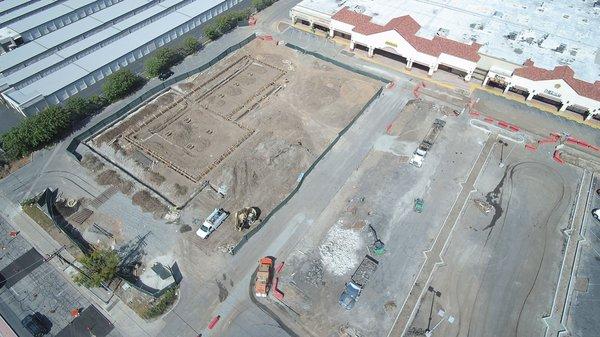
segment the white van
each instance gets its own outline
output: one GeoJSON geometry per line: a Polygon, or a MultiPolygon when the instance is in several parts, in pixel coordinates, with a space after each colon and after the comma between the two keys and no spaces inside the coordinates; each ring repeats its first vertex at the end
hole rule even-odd
{"type": "Polygon", "coordinates": [[[200,237],[203,239],[207,238],[210,234],[220,226],[224,220],[228,217],[229,213],[225,211],[221,208],[215,208],[211,214],[205,220],[196,233],[200,237]]]}

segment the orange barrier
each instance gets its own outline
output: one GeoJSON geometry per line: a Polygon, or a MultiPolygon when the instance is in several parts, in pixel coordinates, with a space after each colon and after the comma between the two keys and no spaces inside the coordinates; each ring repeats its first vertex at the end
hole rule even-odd
{"type": "Polygon", "coordinates": [[[212,319],[208,325],[208,328],[209,330],[214,328],[214,327],[218,322],[220,319],[220,315],[218,315],[216,316],[212,319]]]}
{"type": "Polygon", "coordinates": [[[284,294],[278,289],[278,285],[279,279],[277,276],[274,281],[273,289],[274,297],[280,301],[283,301],[284,297],[284,294]]]}
{"type": "Polygon", "coordinates": [[[555,150],[553,154],[553,160],[560,164],[564,164],[564,160],[560,157],[560,152],[557,150],[555,150]]]}

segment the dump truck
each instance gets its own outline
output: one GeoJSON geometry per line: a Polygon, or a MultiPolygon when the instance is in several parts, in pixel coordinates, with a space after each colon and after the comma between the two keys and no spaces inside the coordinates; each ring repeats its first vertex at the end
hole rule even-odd
{"type": "Polygon", "coordinates": [[[271,284],[271,280],[273,265],[273,259],[269,257],[264,257],[259,260],[259,264],[258,269],[256,273],[255,284],[255,295],[258,297],[267,297],[271,284]]]}
{"type": "Polygon", "coordinates": [[[446,122],[440,119],[436,119],[429,130],[425,138],[421,142],[416,150],[414,151],[410,161],[411,164],[417,167],[421,167],[424,159],[430,149],[433,145],[443,127],[445,126],[446,122]]]}
{"type": "Polygon", "coordinates": [[[340,306],[347,310],[351,310],[357,301],[363,289],[372,275],[378,267],[378,261],[368,255],[366,255],[352,276],[350,282],[346,283],[345,289],[340,296],[339,301],[340,306]]]}

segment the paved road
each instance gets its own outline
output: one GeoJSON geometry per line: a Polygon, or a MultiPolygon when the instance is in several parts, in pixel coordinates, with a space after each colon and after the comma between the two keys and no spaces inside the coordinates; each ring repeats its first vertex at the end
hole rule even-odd
{"type": "Polygon", "coordinates": [[[16,111],[0,103],[0,135],[4,133],[14,126],[18,124],[24,117],[23,115],[16,111]]]}

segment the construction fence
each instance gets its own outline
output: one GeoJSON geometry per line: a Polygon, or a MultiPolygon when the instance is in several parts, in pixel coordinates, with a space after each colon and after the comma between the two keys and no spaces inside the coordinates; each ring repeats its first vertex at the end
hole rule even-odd
{"type": "Polygon", "coordinates": [[[290,48],[298,51],[304,54],[310,55],[314,57],[335,65],[342,68],[361,75],[383,82],[387,83],[392,82],[391,79],[388,79],[357,68],[351,66],[330,58],[321,54],[311,51],[307,50],[303,48],[290,43],[286,43],[286,46],[290,48]]]}

